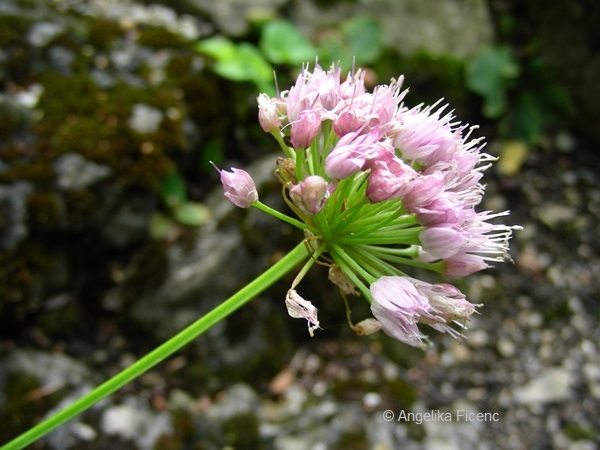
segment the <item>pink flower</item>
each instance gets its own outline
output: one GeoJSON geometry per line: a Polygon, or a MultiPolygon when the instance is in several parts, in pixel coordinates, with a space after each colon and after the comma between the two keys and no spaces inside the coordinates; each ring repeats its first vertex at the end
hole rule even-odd
{"type": "Polygon", "coordinates": [[[427,203],[416,207],[412,207],[411,212],[415,213],[418,220],[421,224],[430,227],[438,225],[457,225],[463,222],[465,216],[464,207],[456,193],[446,191],[441,193],[427,203]]]}
{"type": "Polygon", "coordinates": [[[296,149],[304,149],[310,146],[311,142],[314,140],[318,133],[320,128],[321,122],[319,114],[313,110],[305,110],[300,113],[299,119],[291,124],[290,139],[295,150],[296,149]]]}
{"type": "Polygon", "coordinates": [[[432,175],[422,175],[409,182],[404,188],[402,198],[405,209],[409,212],[413,213],[421,206],[428,203],[442,192],[444,188],[444,179],[436,174],[432,175]]]}
{"type": "Polygon", "coordinates": [[[361,132],[365,133],[376,127],[386,129],[396,125],[392,124],[397,109],[406,92],[400,92],[400,88],[402,81],[389,84],[391,85],[378,86],[373,93],[363,93],[346,99],[340,102],[333,112],[334,116],[333,128],[337,135],[341,137],[350,132],[361,132]]]}
{"type": "Polygon", "coordinates": [[[412,109],[404,109],[399,111],[395,118],[402,123],[395,130],[394,146],[402,153],[403,157],[411,161],[415,161],[426,167],[441,161],[448,161],[452,160],[462,144],[461,128],[454,128],[453,117],[451,113],[440,117],[445,107],[433,111],[437,104],[435,104],[422,110],[420,106],[412,109]]]}
{"type": "Polygon", "coordinates": [[[448,333],[457,339],[463,336],[449,325],[453,322],[463,326],[475,310],[475,306],[466,300],[465,296],[455,287],[446,283],[432,284],[409,277],[391,276],[384,276],[371,284],[370,290],[373,300],[371,307],[373,314],[382,325],[385,332],[396,339],[413,346],[422,347],[425,337],[418,329],[418,323],[427,324],[438,331],[448,333]]]}
{"type": "Polygon", "coordinates": [[[326,201],[335,190],[336,185],[333,183],[327,183],[325,179],[317,175],[313,175],[306,178],[300,183],[292,186],[289,191],[290,196],[295,205],[303,212],[308,215],[315,215],[322,209],[326,201]]]}
{"type": "Polygon", "coordinates": [[[463,247],[467,244],[468,240],[464,234],[452,227],[437,226],[426,228],[419,233],[419,240],[424,251],[437,258],[445,259],[455,255],[460,252],[463,247]]]}
{"type": "Polygon", "coordinates": [[[426,298],[429,303],[430,307],[429,311],[420,318],[420,322],[430,326],[438,331],[447,333],[456,338],[464,337],[448,324],[452,322],[464,327],[466,322],[470,320],[470,316],[475,312],[475,306],[466,300],[465,296],[455,287],[446,283],[432,284],[415,279],[410,278],[418,292],[426,298]]]}
{"type": "Polygon", "coordinates": [[[301,112],[309,109],[321,113],[321,111],[329,111],[335,108],[340,98],[340,80],[339,82],[340,71],[339,67],[332,67],[329,71],[325,72],[317,63],[311,73],[308,69],[308,66],[303,67],[302,71],[298,77],[295,84],[290,88],[286,99],[288,120],[291,124],[299,119],[301,112]]]}
{"type": "Polygon", "coordinates": [[[340,95],[341,99],[348,99],[357,97],[361,95],[366,92],[366,89],[364,83],[366,72],[359,68],[356,73],[350,73],[344,82],[340,84],[340,95]]]}
{"type": "Polygon", "coordinates": [[[239,169],[233,168],[231,173],[224,170],[220,170],[214,163],[213,166],[220,174],[220,179],[223,186],[225,197],[235,205],[241,208],[248,208],[258,201],[258,195],[254,181],[246,171],[239,169]]]}
{"type": "Polygon", "coordinates": [[[411,346],[422,347],[425,336],[419,331],[417,324],[421,316],[429,311],[430,306],[425,297],[419,293],[408,277],[388,276],[383,276],[371,284],[370,291],[373,299],[371,310],[376,319],[381,323],[385,332],[389,335],[411,346]]]}
{"type": "Polygon", "coordinates": [[[463,221],[457,224],[441,224],[437,226],[427,228],[420,232],[419,237],[423,250],[430,255],[437,258],[451,261],[449,271],[457,275],[464,271],[465,273],[478,267],[484,268],[484,261],[492,261],[503,262],[508,254],[508,242],[514,230],[520,230],[521,226],[509,226],[502,224],[497,225],[486,222],[497,217],[507,215],[508,211],[495,214],[490,213],[489,211],[478,213],[471,209],[463,209],[463,221]],[[482,261],[478,261],[474,258],[465,258],[466,254],[474,255],[482,261]]]}
{"type": "Polygon", "coordinates": [[[389,162],[382,159],[372,161],[369,166],[371,172],[367,181],[366,196],[371,203],[374,203],[401,197],[405,192],[408,183],[418,177],[418,173],[399,158],[394,157],[389,162]]]}
{"type": "Polygon", "coordinates": [[[393,148],[388,140],[380,141],[383,131],[379,128],[375,128],[367,134],[360,134],[357,132],[351,132],[341,138],[327,157],[325,163],[325,172],[329,177],[337,179],[342,179],[350,177],[364,168],[368,161],[373,160],[390,160],[394,157],[393,148]]]}
{"type": "Polygon", "coordinates": [[[276,100],[271,98],[266,94],[262,93],[257,97],[259,111],[258,115],[259,123],[262,128],[265,132],[269,132],[280,127],[281,123],[279,116],[276,100]]]}
{"type": "Polygon", "coordinates": [[[490,266],[485,262],[481,256],[465,253],[460,253],[444,260],[444,273],[446,276],[459,277],[467,276],[479,271],[484,270],[490,266]]]}

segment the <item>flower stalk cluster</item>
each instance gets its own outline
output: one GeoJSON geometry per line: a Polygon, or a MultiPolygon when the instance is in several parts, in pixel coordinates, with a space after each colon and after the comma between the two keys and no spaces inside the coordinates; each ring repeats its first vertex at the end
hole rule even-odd
{"type": "MultiPolygon", "coordinates": [[[[260,124],[264,131],[273,134],[284,155],[278,160],[276,173],[283,186],[284,198],[299,219],[283,219],[304,230],[313,252],[301,274],[318,259],[330,266],[330,280],[339,287],[342,294],[361,294],[371,305],[372,312],[379,324],[368,329],[382,328],[386,333],[410,345],[422,346],[426,338],[416,324],[425,324],[459,338],[463,335],[449,324],[456,323],[463,327],[475,309],[456,288],[448,284],[432,284],[409,277],[405,270],[417,267],[448,276],[466,276],[508,259],[508,243],[515,226],[493,223],[494,219],[508,215],[508,211],[497,213],[476,210],[486,190],[479,180],[495,158],[481,151],[484,146],[481,138],[471,138],[473,129],[459,123],[443,104],[409,108],[402,102],[408,91],[402,89],[402,77],[368,91],[365,85],[365,71],[353,71],[343,80],[338,66],[326,71],[316,64],[312,71],[304,66],[293,87],[272,97],[262,93],[258,98],[260,124]]],[[[233,168],[234,176],[221,175],[226,196],[239,206],[266,209],[254,195],[257,191],[252,184],[242,193],[238,187],[247,184],[248,173],[233,168]]],[[[291,316],[308,319],[311,334],[318,325],[315,308],[295,292],[299,274],[286,300],[291,316]]]]}

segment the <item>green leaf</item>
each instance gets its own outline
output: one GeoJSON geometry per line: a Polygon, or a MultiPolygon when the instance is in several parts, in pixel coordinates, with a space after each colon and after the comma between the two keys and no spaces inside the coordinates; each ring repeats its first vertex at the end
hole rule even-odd
{"type": "Polygon", "coordinates": [[[273,93],[274,89],[272,86],[273,70],[270,64],[265,59],[255,46],[249,43],[244,42],[237,44],[224,37],[214,37],[199,42],[195,47],[196,50],[209,56],[216,61],[214,68],[215,72],[224,78],[234,81],[244,82],[245,81],[253,82],[259,89],[268,93],[273,93]]]}
{"type": "Polygon", "coordinates": [[[173,220],[165,215],[161,213],[154,213],[151,217],[149,223],[149,233],[152,238],[157,239],[163,239],[167,237],[172,231],[175,225],[173,220]]]}
{"type": "Polygon", "coordinates": [[[204,225],[211,217],[210,210],[205,205],[195,202],[188,201],[177,206],[173,211],[173,217],[180,224],[193,227],[204,225]]]}
{"type": "Polygon", "coordinates": [[[174,172],[164,179],[159,193],[162,203],[171,208],[172,208],[185,201],[187,196],[185,181],[180,173],[174,172]]]}
{"type": "Polygon", "coordinates": [[[247,81],[254,83],[260,90],[269,94],[274,94],[274,87],[272,86],[273,74],[273,69],[254,45],[244,42],[237,44],[223,37],[217,37],[204,40],[195,45],[196,50],[213,58],[216,62],[214,67],[214,71],[224,78],[234,81],[242,82],[247,81]]]}
{"type": "Polygon", "coordinates": [[[468,63],[466,69],[466,84],[469,89],[483,97],[484,101],[483,114],[490,118],[497,118],[505,112],[505,94],[506,90],[510,84],[519,74],[519,68],[508,47],[489,47],[481,52],[468,63]]]}
{"type": "Polygon", "coordinates": [[[195,46],[195,50],[199,52],[207,55],[218,61],[236,58],[235,57],[237,50],[235,43],[224,37],[217,36],[217,37],[208,38],[200,41],[195,46]]]}
{"type": "Polygon", "coordinates": [[[259,47],[269,61],[276,64],[288,64],[295,65],[314,60],[317,55],[317,50],[299,31],[294,25],[287,21],[283,20],[267,22],[263,27],[260,40],[259,47]]]}
{"type": "Polygon", "coordinates": [[[219,60],[215,68],[217,73],[225,78],[235,81],[250,81],[255,82],[258,86],[262,83],[269,82],[273,77],[273,70],[269,63],[265,60],[259,51],[252,44],[246,43],[242,43],[237,46],[235,54],[230,58],[219,60]]]}

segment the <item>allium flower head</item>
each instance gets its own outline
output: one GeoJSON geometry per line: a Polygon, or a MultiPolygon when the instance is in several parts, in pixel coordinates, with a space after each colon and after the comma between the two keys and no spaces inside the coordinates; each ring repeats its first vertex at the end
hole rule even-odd
{"type": "MultiPolygon", "coordinates": [[[[483,152],[483,138],[472,138],[475,128],[461,124],[447,106],[437,103],[412,107],[406,105],[402,77],[368,91],[365,85],[365,71],[358,69],[343,77],[338,66],[325,71],[318,64],[311,69],[307,64],[302,69],[293,86],[276,97],[259,96],[259,120],[263,129],[275,137],[286,158],[279,158],[276,173],[283,186],[284,199],[300,220],[272,213],[303,230],[308,257],[286,298],[289,314],[309,320],[311,334],[318,325],[315,308],[296,293],[295,288],[315,261],[330,267],[329,276],[345,301],[347,295],[360,294],[369,302],[375,319],[360,321],[368,334],[381,327],[388,334],[409,345],[422,346],[426,340],[418,326],[426,325],[456,337],[462,337],[455,327],[465,325],[475,308],[457,288],[445,283],[429,284],[406,275],[415,267],[448,276],[464,276],[490,267],[490,263],[508,261],[508,243],[513,231],[521,228],[500,223],[499,219],[508,215],[507,211],[496,213],[476,210],[484,197],[483,173],[496,159],[483,152]]],[[[242,175],[221,173],[228,198],[246,206],[252,204],[268,211],[257,199],[242,175]]],[[[362,329],[348,321],[354,330],[362,329]]]]}

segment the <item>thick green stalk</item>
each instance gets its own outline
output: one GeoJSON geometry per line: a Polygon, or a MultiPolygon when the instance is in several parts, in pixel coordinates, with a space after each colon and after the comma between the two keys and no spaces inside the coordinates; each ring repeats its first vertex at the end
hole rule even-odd
{"type": "Polygon", "coordinates": [[[309,257],[305,244],[302,242],[285,256],[262,274],[235,294],[179,333],[136,362],[67,407],[1,447],[0,450],[18,450],[34,442],[49,432],[87,409],[147,371],[189,343],[214,325],[228,316],[261,293],[309,257]]]}

